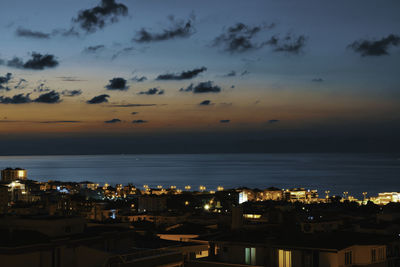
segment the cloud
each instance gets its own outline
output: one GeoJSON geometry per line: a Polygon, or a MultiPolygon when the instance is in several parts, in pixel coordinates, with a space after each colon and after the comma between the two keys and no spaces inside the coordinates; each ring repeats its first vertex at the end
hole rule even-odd
{"type": "Polygon", "coordinates": [[[320,82],[324,82],[324,79],[320,78],[315,78],[310,81],[314,82],[318,82],[316,83],[320,82]]]}
{"type": "Polygon", "coordinates": [[[27,94],[18,94],[11,97],[0,96],[0,104],[23,104],[32,102],[31,98],[29,93],[27,94]]]}
{"type": "Polygon", "coordinates": [[[140,76],[135,76],[131,78],[132,81],[137,82],[143,82],[147,80],[147,77],[143,76],[139,77],[140,76]]]}
{"type": "Polygon", "coordinates": [[[220,123],[230,123],[230,120],[224,119],[226,120],[220,120],[220,123]]]}
{"type": "Polygon", "coordinates": [[[205,100],[200,103],[198,104],[204,106],[212,105],[210,100],[205,100]]]}
{"type": "Polygon", "coordinates": [[[236,71],[232,71],[234,70],[231,71],[228,73],[223,76],[225,77],[235,77],[236,75],[236,71]]]}
{"type": "Polygon", "coordinates": [[[79,123],[82,121],[66,120],[62,120],[58,121],[42,121],[38,123],[53,124],[57,124],[72,123],[79,123]]]}
{"type": "Polygon", "coordinates": [[[12,90],[7,86],[3,86],[8,84],[12,77],[12,73],[8,73],[4,76],[0,76],[0,90],[5,90],[7,91],[12,90]]]}
{"type": "Polygon", "coordinates": [[[82,90],[64,90],[60,93],[64,96],[69,97],[78,96],[82,94],[82,90]]]}
{"type": "Polygon", "coordinates": [[[116,0],[102,0],[100,4],[94,7],[89,9],[81,10],[76,18],[73,19],[73,22],[77,23],[80,27],[80,28],[84,30],[88,33],[92,33],[96,31],[105,27],[107,23],[114,23],[118,21],[119,16],[126,16],[128,13],[128,9],[126,5],[114,2],[116,0]]]}
{"type": "Polygon", "coordinates": [[[34,92],[47,92],[51,90],[49,87],[45,87],[45,83],[40,83],[34,90],[34,92]]]}
{"type": "Polygon", "coordinates": [[[250,72],[246,70],[245,70],[239,75],[244,76],[250,74],[250,72]]]}
{"type": "Polygon", "coordinates": [[[46,33],[45,33],[38,31],[34,31],[27,29],[19,27],[16,31],[16,35],[19,37],[33,38],[36,39],[49,39],[51,35],[52,34],[46,33]]]}
{"type": "Polygon", "coordinates": [[[62,80],[63,81],[73,82],[78,81],[86,81],[86,80],[71,76],[63,76],[59,77],[56,77],[62,80]]]}
{"type": "Polygon", "coordinates": [[[21,77],[19,81],[14,87],[14,89],[25,89],[25,88],[27,84],[27,80],[26,80],[22,78],[21,77]]]}
{"type": "Polygon", "coordinates": [[[261,43],[254,40],[258,33],[265,29],[271,29],[275,27],[275,24],[256,26],[250,26],[243,23],[237,23],[236,25],[232,26],[225,30],[222,34],[215,38],[212,44],[214,46],[219,46],[223,48],[223,50],[232,53],[240,53],[245,52],[251,50],[256,50],[261,48],[266,44],[261,42],[261,43]]]}
{"type": "Polygon", "coordinates": [[[40,103],[46,103],[51,104],[58,103],[62,101],[60,98],[60,94],[58,93],[53,90],[47,93],[42,94],[37,98],[33,101],[35,102],[40,103]]]}
{"type": "Polygon", "coordinates": [[[148,121],[140,119],[138,120],[133,120],[132,123],[137,124],[141,124],[149,122],[148,121]]]}
{"type": "Polygon", "coordinates": [[[110,80],[109,79],[109,84],[104,87],[108,89],[109,90],[126,90],[130,87],[126,85],[126,81],[127,82],[125,79],[118,77],[117,77],[110,80]]]}
{"type": "Polygon", "coordinates": [[[391,34],[386,37],[384,37],[379,40],[362,40],[356,41],[349,45],[348,47],[352,49],[356,52],[362,54],[360,55],[364,57],[367,56],[378,56],[389,55],[388,49],[392,46],[399,46],[400,44],[400,36],[392,34],[391,34]]]}
{"type": "Polygon", "coordinates": [[[180,73],[174,73],[176,74],[170,73],[160,75],[155,79],[158,80],[180,80],[191,79],[195,77],[202,72],[206,71],[208,69],[205,67],[200,67],[202,68],[197,68],[192,70],[184,71],[180,73]]]}
{"type": "Polygon", "coordinates": [[[136,49],[133,47],[127,47],[125,48],[124,48],[120,50],[113,54],[112,58],[111,59],[113,60],[122,55],[129,54],[136,49]]]}
{"type": "Polygon", "coordinates": [[[112,124],[113,123],[117,123],[121,122],[121,120],[116,118],[109,120],[103,122],[105,123],[112,124]]]}
{"type": "Polygon", "coordinates": [[[215,85],[214,86],[212,81],[209,81],[205,82],[201,82],[199,83],[195,86],[192,84],[185,88],[182,88],[178,91],[184,92],[203,93],[218,93],[222,90],[220,86],[215,85]]]}
{"type": "Polygon", "coordinates": [[[135,38],[132,40],[139,43],[147,43],[152,42],[163,41],[172,39],[177,38],[187,38],[191,36],[191,35],[195,33],[195,29],[193,25],[194,21],[194,15],[186,21],[182,20],[177,20],[171,15],[169,18],[172,25],[169,29],[165,29],[161,32],[157,33],[152,33],[143,28],[137,33],[135,38]]]}
{"type": "Polygon", "coordinates": [[[88,54],[92,54],[98,52],[106,47],[103,45],[96,45],[94,46],[89,46],[84,49],[83,52],[88,54]]]}
{"type": "Polygon", "coordinates": [[[113,104],[115,105],[110,105],[110,107],[143,107],[158,106],[158,104],[113,104]]]}
{"type": "Polygon", "coordinates": [[[287,34],[285,37],[281,38],[279,36],[275,36],[271,37],[268,41],[263,44],[268,45],[274,47],[274,51],[279,52],[285,52],[295,54],[299,54],[302,50],[306,43],[307,39],[307,37],[303,35],[296,36],[291,34],[287,34]]]}
{"type": "Polygon", "coordinates": [[[47,54],[43,55],[39,53],[33,52],[32,51],[31,57],[33,57],[25,62],[20,58],[16,57],[15,57],[7,62],[7,66],[21,69],[25,69],[42,70],[46,68],[53,68],[57,66],[58,66],[59,62],[55,59],[54,55],[47,54]]]}
{"type": "Polygon", "coordinates": [[[106,94],[101,94],[103,95],[99,95],[94,97],[86,102],[88,104],[97,104],[104,103],[108,102],[108,99],[107,98],[111,97],[110,96],[106,94]]]}
{"type": "Polygon", "coordinates": [[[138,94],[143,95],[141,94],[150,95],[160,95],[164,94],[164,90],[156,88],[151,88],[146,91],[139,92],[138,94]]]}
{"type": "Polygon", "coordinates": [[[280,122],[281,121],[276,119],[272,119],[268,121],[268,123],[273,124],[280,122]]]}

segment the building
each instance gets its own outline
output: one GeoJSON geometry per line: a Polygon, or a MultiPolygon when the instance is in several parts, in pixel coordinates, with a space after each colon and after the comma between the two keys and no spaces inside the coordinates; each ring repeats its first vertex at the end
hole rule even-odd
{"type": "Polygon", "coordinates": [[[273,232],[253,231],[236,231],[226,235],[217,237],[209,243],[209,257],[199,260],[192,261],[185,265],[190,267],[211,266],[219,266],[228,267],[248,265],[257,266],[286,267],[342,267],[347,266],[370,267],[376,267],[399,266],[399,245],[397,240],[395,245],[388,239],[384,236],[376,235],[348,233],[338,232],[309,235],[296,233],[275,235],[273,232]]]}
{"type": "Polygon", "coordinates": [[[371,197],[370,200],[376,204],[381,205],[385,205],[392,202],[400,202],[400,193],[398,192],[386,192],[382,193],[379,193],[377,197],[371,197]]]}
{"type": "Polygon", "coordinates": [[[7,212],[8,208],[9,198],[8,187],[3,185],[0,185],[0,214],[3,214],[7,212]]]}
{"type": "Polygon", "coordinates": [[[6,168],[1,171],[1,177],[3,182],[10,182],[18,180],[26,180],[27,178],[27,172],[25,169],[17,168],[14,169],[10,168],[6,168]]]}

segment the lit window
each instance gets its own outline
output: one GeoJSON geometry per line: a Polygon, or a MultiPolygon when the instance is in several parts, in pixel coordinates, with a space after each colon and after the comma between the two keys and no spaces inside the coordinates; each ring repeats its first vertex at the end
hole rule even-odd
{"type": "Polygon", "coordinates": [[[245,264],[252,265],[256,265],[256,248],[245,248],[245,264]]]}
{"type": "Polygon", "coordinates": [[[372,249],[371,252],[371,260],[372,262],[376,262],[376,249],[372,249]]]}
{"type": "Polygon", "coordinates": [[[352,251],[347,251],[349,252],[345,252],[345,265],[351,265],[353,263],[352,258],[352,251]]]}
{"type": "Polygon", "coordinates": [[[378,249],[378,260],[382,261],[383,260],[385,259],[385,255],[384,251],[385,253],[384,247],[382,247],[378,249]]]}
{"type": "Polygon", "coordinates": [[[291,251],[283,250],[279,250],[279,267],[291,267],[292,265],[292,253],[291,251]]]}

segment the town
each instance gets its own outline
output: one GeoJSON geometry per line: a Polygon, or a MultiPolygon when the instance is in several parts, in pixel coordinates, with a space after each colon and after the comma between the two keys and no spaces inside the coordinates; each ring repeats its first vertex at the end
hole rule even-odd
{"type": "Polygon", "coordinates": [[[1,171],[0,200],[0,261],[7,266],[38,266],[187,266],[191,267],[214,266],[222,267],[227,266],[326,267],[352,266],[391,267],[400,266],[400,192],[387,192],[369,197],[366,191],[362,193],[363,198],[359,200],[345,192],[339,197],[326,190],[321,197],[317,191],[302,188],[282,189],[271,187],[260,189],[241,188],[229,189],[219,186],[213,191],[203,186],[192,188],[189,184],[181,189],[173,185],[166,188],[160,185],[153,188],[147,185],[137,187],[132,184],[101,185],[87,181],[82,182],[38,181],[29,180],[27,170],[19,168],[8,168],[1,171]]]}

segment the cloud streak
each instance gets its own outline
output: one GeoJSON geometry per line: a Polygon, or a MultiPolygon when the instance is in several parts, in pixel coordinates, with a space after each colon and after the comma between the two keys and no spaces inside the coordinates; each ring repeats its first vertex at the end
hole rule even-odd
{"type": "Polygon", "coordinates": [[[96,96],[91,99],[85,102],[88,104],[96,104],[107,103],[110,96],[106,94],[104,94],[96,96]]]}
{"type": "Polygon", "coordinates": [[[201,82],[196,85],[192,84],[185,88],[182,88],[178,91],[183,92],[193,92],[194,94],[211,93],[220,93],[222,90],[220,86],[215,85],[214,86],[212,81],[209,81],[205,82],[201,82]]]}
{"type": "Polygon", "coordinates": [[[164,90],[156,88],[151,88],[146,91],[142,91],[137,94],[141,95],[162,95],[164,94],[164,90]]]}
{"type": "Polygon", "coordinates": [[[143,28],[139,31],[133,39],[133,41],[140,43],[144,43],[164,41],[177,38],[187,38],[191,36],[191,35],[195,33],[195,29],[193,25],[194,21],[194,16],[185,21],[183,20],[177,20],[172,16],[169,17],[171,25],[168,29],[165,29],[161,32],[157,33],[153,33],[143,28]]]}
{"type": "Polygon", "coordinates": [[[207,70],[207,68],[205,67],[200,67],[202,68],[197,68],[192,70],[184,71],[180,73],[169,73],[160,75],[155,79],[158,80],[180,80],[191,79],[196,77],[201,73],[207,70]]]}

